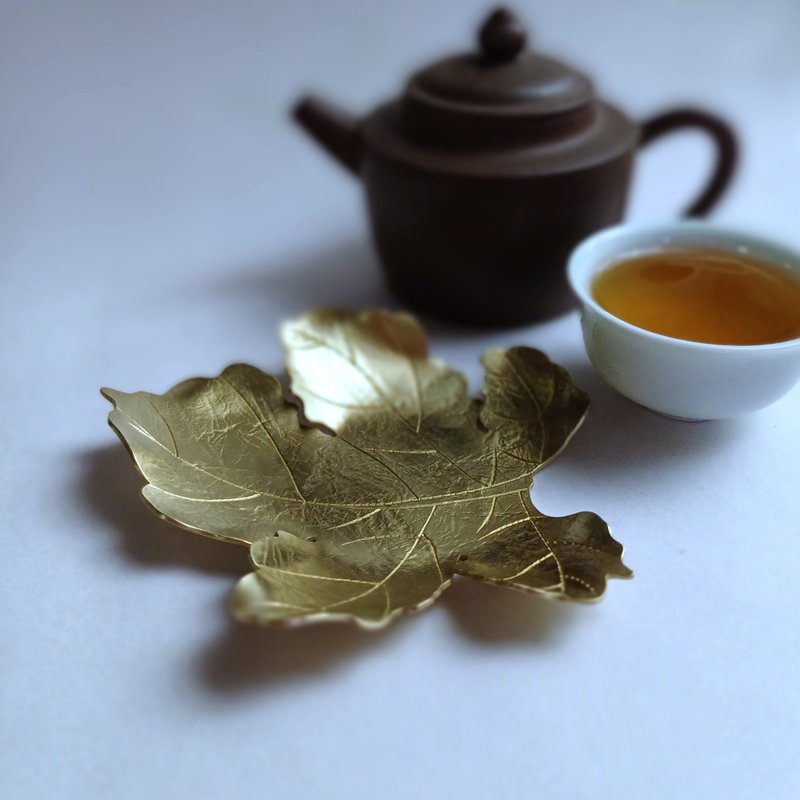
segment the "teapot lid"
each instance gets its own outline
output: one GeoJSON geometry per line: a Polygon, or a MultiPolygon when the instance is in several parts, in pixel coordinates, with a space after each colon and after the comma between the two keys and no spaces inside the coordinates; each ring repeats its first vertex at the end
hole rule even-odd
{"type": "Polygon", "coordinates": [[[594,99],[594,90],[588,78],[556,60],[525,50],[527,35],[519,20],[508,10],[500,8],[490,13],[478,32],[479,52],[446,58],[414,74],[409,80],[403,100],[403,126],[413,138],[441,145],[511,145],[535,138],[542,132],[558,135],[553,125],[555,116],[572,128],[584,121],[594,99]]]}
{"type": "Polygon", "coordinates": [[[487,113],[494,106],[513,107],[528,114],[547,115],[572,109],[590,102],[593,97],[593,88],[588,78],[558,61],[525,50],[527,35],[519,20],[508,10],[501,8],[489,14],[478,32],[479,53],[453,56],[438,62],[415,74],[411,79],[409,88],[425,93],[430,100],[488,106],[487,113]]]}

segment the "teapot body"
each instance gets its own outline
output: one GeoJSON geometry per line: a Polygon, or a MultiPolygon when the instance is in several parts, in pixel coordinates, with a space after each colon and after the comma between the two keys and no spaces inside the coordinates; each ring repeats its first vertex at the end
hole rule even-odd
{"type": "Polygon", "coordinates": [[[437,317],[470,324],[510,326],[553,317],[575,306],[574,297],[566,282],[564,265],[571,250],[591,233],[620,221],[624,213],[639,130],[609,105],[601,110],[617,124],[612,144],[601,153],[594,138],[591,157],[583,160],[562,148],[548,155],[541,146],[528,169],[504,173],[502,159],[489,169],[484,158],[480,172],[470,168],[476,162],[451,154],[446,161],[419,151],[409,152],[406,140],[393,140],[385,134],[395,109],[390,106],[380,110],[364,124],[365,145],[359,171],[365,187],[372,236],[390,288],[410,306],[437,317]]]}
{"type": "Polygon", "coordinates": [[[693,108],[674,109],[637,126],[615,107],[596,98],[590,78],[549,57],[525,51],[526,35],[518,20],[504,9],[492,11],[479,31],[479,51],[445,58],[411,76],[401,97],[360,120],[319,98],[307,97],[295,106],[295,119],[335,160],[364,181],[373,238],[390,287],[411,307],[440,317],[472,324],[515,325],[545,319],[573,307],[573,296],[566,282],[565,266],[571,250],[588,235],[622,220],[624,212],[636,149],[673,131],[689,128],[702,130],[716,143],[717,163],[703,191],[685,212],[690,217],[704,214],[716,203],[730,182],[736,160],[736,140],[728,124],[713,115],[693,108]]]}

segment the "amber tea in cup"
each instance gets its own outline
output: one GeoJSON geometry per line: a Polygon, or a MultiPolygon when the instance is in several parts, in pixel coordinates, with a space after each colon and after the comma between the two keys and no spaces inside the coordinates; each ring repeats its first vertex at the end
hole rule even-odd
{"type": "Polygon", "coordinates": [[[724,419],[739,416],[763,408],[787,394],[800,381],[800,252],[760,236],[699,221],[691,220],[651,226],[630,225],[607,229],[588,238],[569,256],[568,279],[582,306],[581,326],[587,353],[598,373],[615,389],[638,404],[672,418],[696,420],[724,419]]]}
{"type": "Polygon", "coordinates": [[[614,316],[643,329],[674,338],[706,343],[729,345],[759,345],[791,340],[800,336],[800,281],[790,270],[743,253],[694,247],[664,249],[639,254],[617,261],[599,273],[592,283],[592,294],[599,305],[614,316]]]}

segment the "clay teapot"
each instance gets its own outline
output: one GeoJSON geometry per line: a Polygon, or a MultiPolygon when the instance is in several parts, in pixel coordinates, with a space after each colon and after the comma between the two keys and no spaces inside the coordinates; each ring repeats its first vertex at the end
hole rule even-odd
{"type": "Polygon", "coordinates": [[[674,109],[637,125],[616,108],[596,98],[590,79],[559,62],[526,50],[526,33],[511,12],[501,9],[490,14],[479,31],[479,52],[447,58],[411,76],[402,97],[379,107],[361,121],[317,98],[303,98],[295,108],[295,118],[329,153],[364,182],[374,241],[391,290],[411,307],[439,317],[474,324],[513,325],[548,318],[575,306],[565,279],[565,264],[570,251],[589,234],[622,220],[634,157],[639,148],[672,131],[696,127],[709,134],[716,146],[716,164],[709,183],[684,214],[702,217],[718,200],[730,181],[736,160],[736,139],[727,123],[698,109],[674,109]]]}

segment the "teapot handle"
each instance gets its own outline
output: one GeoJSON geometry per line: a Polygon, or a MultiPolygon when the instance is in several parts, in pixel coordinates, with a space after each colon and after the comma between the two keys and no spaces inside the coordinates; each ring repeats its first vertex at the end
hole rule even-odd
{"type": "Polygon", "coordinates": [[[695,200],[687,207],[681,216],[688,217],[701,217],[707,215],[719,200],[730,184],[738,161],[739,149],[736,136],[730,126],[720,118],[706,112],[690,108],[679,108],[655,116],[642,123],[639,144],[640,148],[661,137],[677,130],[690,128],[702,130],[710,135],[716,148],[716,160],[710,180],[695,200]]]}

